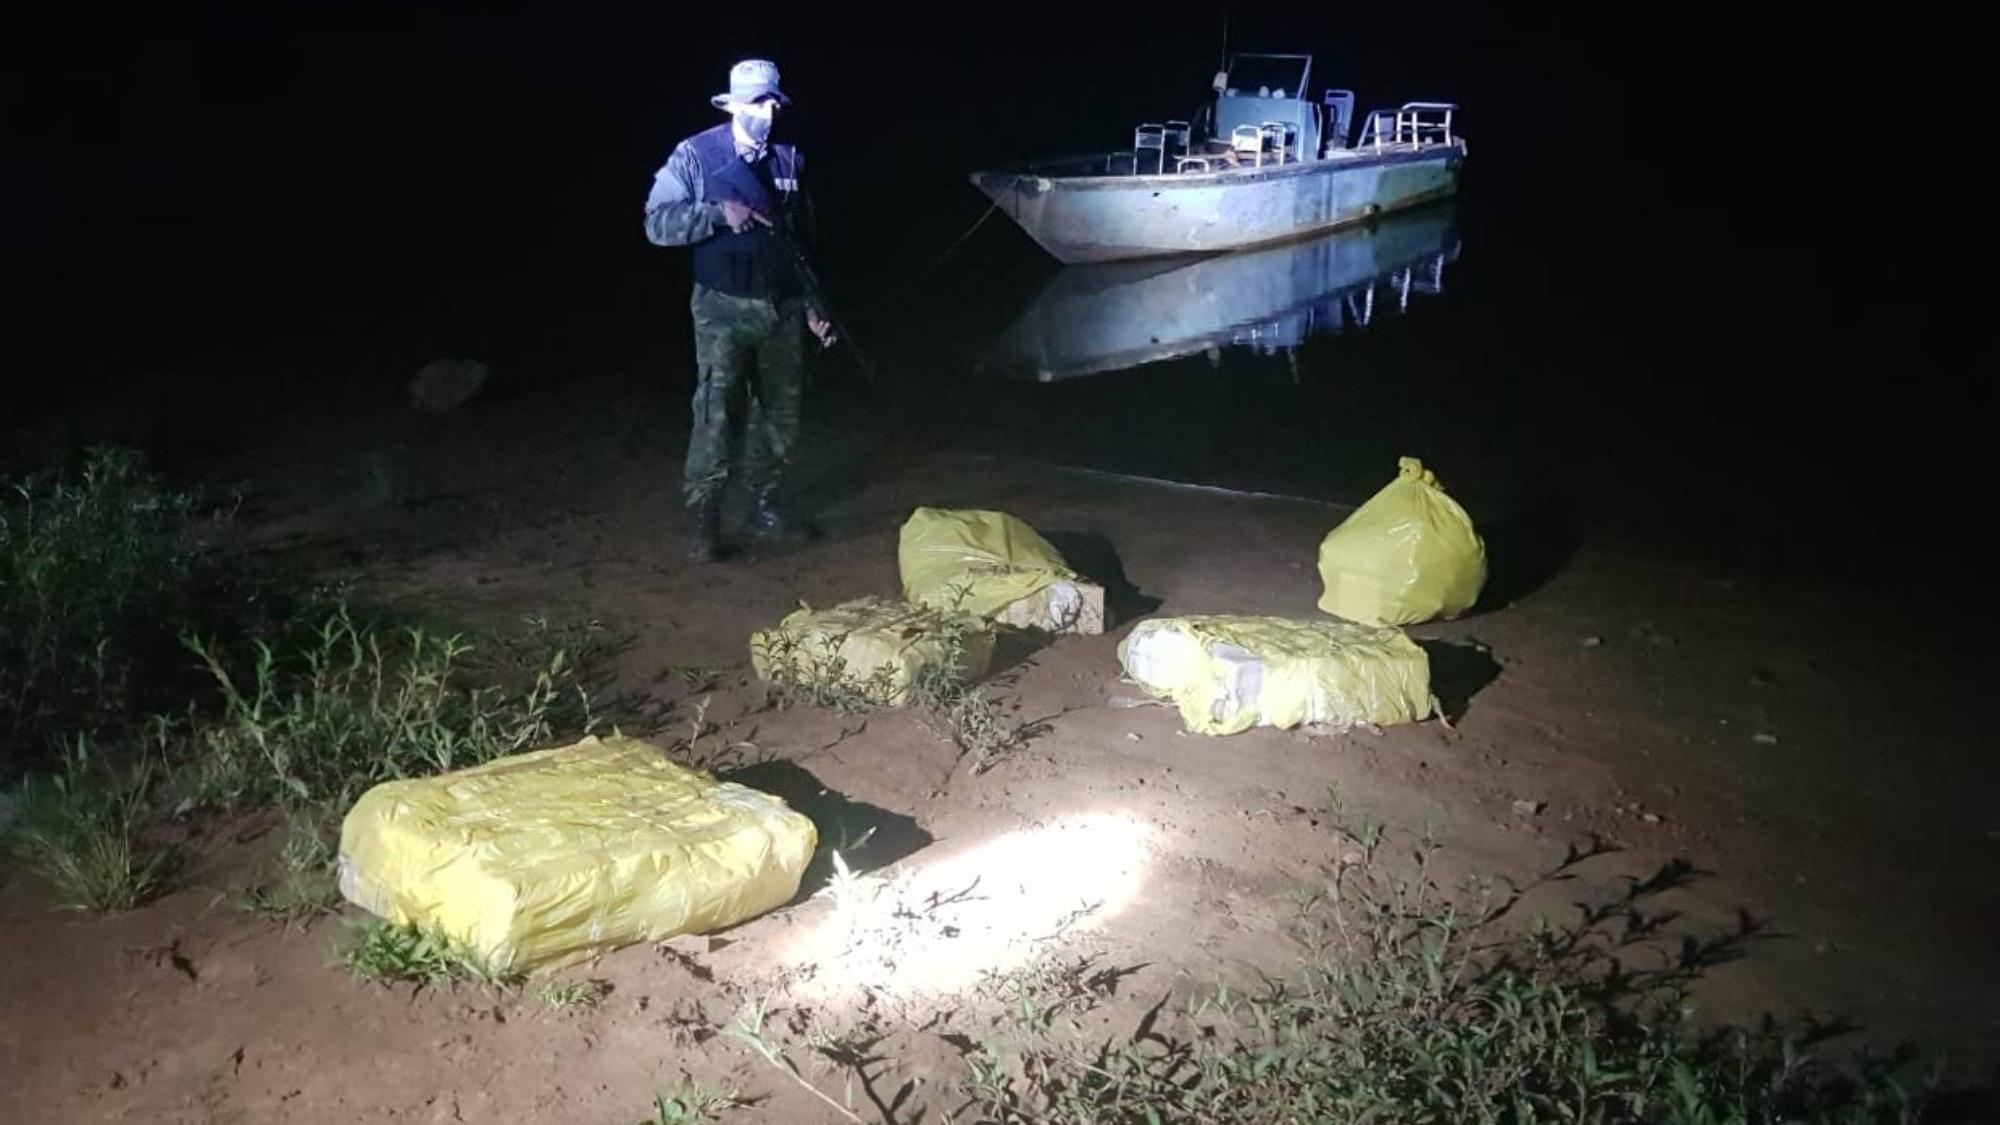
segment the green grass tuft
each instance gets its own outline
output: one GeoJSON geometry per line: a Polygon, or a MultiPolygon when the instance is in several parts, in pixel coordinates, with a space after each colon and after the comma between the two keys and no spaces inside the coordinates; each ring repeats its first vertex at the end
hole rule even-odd
{"type": "Polygon", "coordinates": [[[137,768],[121,771],[111,768],[82,734],[77,736],[63,757],[61,771],[53,776],[28,778],[18,796],[17,820],[8,837],[14,851],[53,885],[60,907],[95,912],[126,910],[141,905],[162,890],[176,855],[172,849],[150,845],[140,837],[156,775],[151,758],[142,758],[137,768]]]}
{"type": "Polygon", "coordinates": [[[245,889],[240,905],[245,912],[278,923],[295,926],[337,912],[341,899],[337,883],[335,834],[340,811],[325,805],[306,805],[287,809],[283,815],[281,845],[263,880],[245,889]]]}
{"type": "Polygon", "coordinates": [[[592,980],[560,982],[551,980],[543,983],[534,990],[534,997],[546,1007],[558,1011],[582,1010],[596,1007],[610,992],[607,982],[592,980]]]}
{"type": "Polygon", "coordinates": [[[684,1078],[671,1089],[655,1095],[653,1115],[645,1125],[693,1125],[698,1122],[717,1119],[723,1111],[745,1104],[739,1096],[708,1087],[689,1078],[684,1078]]]}
{"type": "Polygon", "coordinates": [[[390,628],[359,620],[344,606],[335,608],[287,647],[256,642],[244,668],[235,668],[215,644],[193,638],[187,644],[212,675],[224,701],[222,717],[202,730],[188,801],[234,808],[282,803],[348,805],[365,789],[382,781],[447,772],[550,744],[563,735],[587,731],[594,722],[570,652],[555,647],[526,684],[472,683],[465,664],[475,647],[460,635],[438,635],[418,626],[390,628]]]}
{"type": "Polygon", "coordinates": [[[500,988],[516,987],[525,977],[513,970],[488,964],[482,957],[436,932],[418,927],[398,925],[378,919],[369,919],[357,927],[358,935],[353,945],[341,954],[341,962],[359,978],[382,983],[411,983],[432,987],[461,983],[473,983],[500,988]]]}

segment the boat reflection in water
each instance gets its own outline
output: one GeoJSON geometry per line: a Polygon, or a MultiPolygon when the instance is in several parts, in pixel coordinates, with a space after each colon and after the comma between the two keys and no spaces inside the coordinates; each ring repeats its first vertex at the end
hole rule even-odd
{"type": "Polygon", "coordinates": [[[1205,352],[1217,362],[1222,348],[1247,347],[1269,356],[1283,351],[1295,362],[1295,349],[1314,333],[1335,333],[1368,325],[1378,316],[1409,311],[1413,294],[1441,293],[1445,265],[1459,255],[1455,207],[1449,204],[1385,217],[1373,224],[1273,246],[1193,259],[1133,261],[1069,267],[1055,274],[984,356],[981,369],[1028,376],[1043,382],[1124,369],[1205,352]]]}

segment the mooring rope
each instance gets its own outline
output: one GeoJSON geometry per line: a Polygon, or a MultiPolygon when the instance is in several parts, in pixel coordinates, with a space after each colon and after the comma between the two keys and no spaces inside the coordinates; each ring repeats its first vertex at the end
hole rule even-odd
{"type": "Polygon", "coordinates": [[[946,262],[986,221],[1000,206],[997,199],[935,260],[917,278],[918,283],[926,279],[946,262]]]}

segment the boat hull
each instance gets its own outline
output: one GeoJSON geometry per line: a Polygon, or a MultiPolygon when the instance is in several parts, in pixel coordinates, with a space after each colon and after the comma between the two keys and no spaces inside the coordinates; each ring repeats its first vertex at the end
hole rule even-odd
{"type": "Polygon", "coordinates": [[[1053,257],[1068,264],[1229,250],[1288,239],[1368,221],[1379,215],[1455,195],[1465,155],[1461,143],[1379,153],[1350,153],[1319,161],[1203,173],[1136,175],[1049,175],[1032,169],[975,173],[971,181],[1053,257]]]}

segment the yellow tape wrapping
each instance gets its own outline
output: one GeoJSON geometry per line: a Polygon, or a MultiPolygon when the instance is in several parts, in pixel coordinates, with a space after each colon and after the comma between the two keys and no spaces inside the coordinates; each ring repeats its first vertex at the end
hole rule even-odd
{"type": "Polygon", "coordinates": [[[630,738],[589,738],[569,746],[510,757],[440,776],[384,783],[366,792],[347,814],[341,834],[340,883],[346,898],[389,921],[433,928],[499,967],[526,969],[566,963],[626,944],[721,929],[791,900],[817,843],[813,823],[777,798],[673,764],[657,748],[630,738]]]}
{"type": "Polygon", "coordinates": [[[1365,722],[1383,725],[1422,720],[1432,712],[1428,659],[1423,650],[1398,629],[1334,621],[1303,621],[1273,617],[1194,616],[1146,620],[1137,625],[1119,646],[1119,656],[1128,674],[1153,694],[1175,702],[1188,729],[1205,734],[1233,734],[1259,725],[1288,728],[1304,724],[1343,727],[1365,722]]]}

